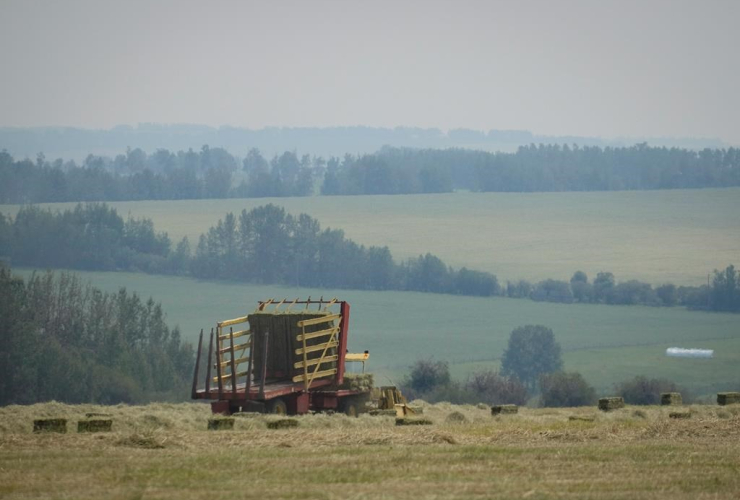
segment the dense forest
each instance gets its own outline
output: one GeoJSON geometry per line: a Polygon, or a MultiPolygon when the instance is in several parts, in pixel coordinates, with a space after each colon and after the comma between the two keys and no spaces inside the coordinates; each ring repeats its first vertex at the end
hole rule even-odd
{"type": "Polygon", "coordinates": [[[0,339],[3,347],[0,351],[0,405],[23,404],[52,400],[70,403],[89,403],[112,404],[185,399],[188,395],[188,385],[194,359],[192,345],[181,342],[178,329],[169,330],[161,306],[152,299],[143,300],[136,294],[122,289],[117,293],[105,293],[89,285],[83,285],[78,277],[70,273],[33,274],[26,282],[12,275],[10,269],[0,263],[0,339]]]}
{"type": "Polygon", "coordinates": [[[32,206],[23,207],[12,220],[0,214],[0,256],[19,266],[65,268],[92,270],[125,270],[161,274],[179,274],[203,278],[309,287],[375,290],[397,290],[481,296],[502,296],[560,303],[594,303],[616,305],[683,306],[695,309],[740,312],[740,281],[733,265],[715,272],[711,285],[692,287],[663,284],[657,287],[634,280],[618,282],[611,272],[599,272],[591,282],[585,273],[577,271],[568,282],[550,279],[533,283],[522,280],[501,285],[495,275],[465,268],[454,269],[429,253],[397,263],[387,247],[364,247],[346,238],[341,230],[322,229],[318,221],[305,214],[296,217],[271,204],[236,214],[229,213],[201,236],[194,250],[186,238],[173,245],[166,233],[157,232],[149,219],[123,218],[105,204],[91,203],[55,213],[32,206]]]}
{"type": "Polygon", "coordinates": [[[7,151],[0,152],[0,204],[52,202],[306,196],[316,194],[335,195],[441,193],[456,190],[515,192],[530,191],[584,191],[727,187],[740,185],[740,149],[704,149],[700,151],[637,144],[631,147],[533,145],[520,147],[513,153],[494,153],[464,149],[420,149],[385,147],[373,154],[326,158],[286,151],[267,160],[258,149],[250,149],[244,158],[237,158],[222,148],[202,147],[200,151],[187,150],[174,153],[162,148],[150,155],[137,147],[111,158],[90,154],[81,165],[60,159],[49,161],[40,153],[35,160],[15,160],[7,151]]]}
{"type": "Polygon", "coordinates": [[[684,149],[651,147],[645,144],[619,148],[608,148],[533,144],[521,147],[514,153],[492,153],[464,149],[424,150],[385,148],[374,154],[358,157],[346,156],[342,162],[329,165],[322,186],[322,194],[394,194],[447,192],[457,189],[487,192],[584,191],[631,190],[740,186],[740,149],[705,149],[698,152],[684,149]]]}

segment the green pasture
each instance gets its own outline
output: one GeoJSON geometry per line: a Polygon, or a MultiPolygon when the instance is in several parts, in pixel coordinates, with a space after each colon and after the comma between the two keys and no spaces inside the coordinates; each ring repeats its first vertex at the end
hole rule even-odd
{"type": "MultiPolygon", "coordinates": [[[[201,328],[207,331],[218,321],[236,317],[253,311],[259,299],[277,298],[336,297],[351,302],[351,330],[349,348],[354,351],[371,350],[370,369],[378,375],[377,384],[397,382],[415,360],[429,357],[450,362],[453,375],[462,379],[472,371],[497,367],[511,331],[519,325],[542,324],[552,328],[564,351],[566,369],[580,371],[602,392],[610,390],[614,383],[638,374],[654,377],[667,377],[690,388],[698,395],[724,390],[739,390],[740,381],[740,315],[688,311],[680,308],[655,308],[635,306],[574,305],[542,303],[519,299],[468,297],[407,292],[378,292],[347,290],[320,290],[201,281],[191,279],[130,273],[102,273],[82,272],[80,276],[108,292],[124,287],[145,297],[151,296],[162,303],[170,325],[179,325],[186,339],[194,341],[201,328]],[[667,358],[664,350],[670,346],[716,349],[715,358],[702,360],[667,358]]],[[[17,270],[20,275],[28,276],[30,270],[17,270]]]]}
{"type": "MultiPolygon", "coordinates": [[[[199,235],[230,211],[237,213],[268,203],[279,205],[294,214],[305,212],[319,220],[323,227],[342,228],[349,238],[366,245],[388,246],[396,258],[406,258],[429,252],[436,254],[450,265],[493,272],[502,280],[569,279],[574,271],[583,269],[592,279],[598,271],[612,271],[618,280],[637,279],[655,284],[668,283],[697,285],[706,283],[708,272],[740,262],[740,188],[683,190],[599,192],[533,193],[464,193],[394,196],[366,196],[120,202],[111,204],[123,215],[152,218],[157,228],[168,232],[174,242],[187,235],[194,250],[199,235]]],[[[19,206],[0,206],[0,212],[14,214],[19,206]]],[[[50,204],[45,206],[62,209],[75,204],[50,204]]]]}

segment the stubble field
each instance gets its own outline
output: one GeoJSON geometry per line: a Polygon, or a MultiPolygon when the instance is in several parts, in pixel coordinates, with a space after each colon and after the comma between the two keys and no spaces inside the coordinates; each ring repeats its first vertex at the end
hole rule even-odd
{"type": "Polygon", "coordinates": [[[64,405],[53,403],[23,407],[0,408],[0,494],[3,498],[148,499],[405,499],[428,498],[475,499],[501,498],[676,499],[735,499],[740,485],[740,458],[736,446],[740,433],[740,411],[734,407],[697,406],[681,409],[693,414],[688,420],[669,419],[667,407],[631,407],[603,414],[594,408],[524,409],[517,415],[491,417],[489,409],[441,404],[424,407],[432,426],[396,427],[392,417],[317,415],[298,417],[298,428],[270,431],[265,425],[273,416],[238,417],[233,431],[206,431],[209,407],[197,404],[101,407],[64,405]],[[113,415],[113,433],[76,434],[76,421],[91,411],[104,411],[113,415]],[[69,418],[69,434],[31,434],[32,419],[52,416],[69,418]],[[459,413],[465,421],[453,424],[451,414],[459,413]],[[571,420],[574,415],[594,421],[571,420]]]}

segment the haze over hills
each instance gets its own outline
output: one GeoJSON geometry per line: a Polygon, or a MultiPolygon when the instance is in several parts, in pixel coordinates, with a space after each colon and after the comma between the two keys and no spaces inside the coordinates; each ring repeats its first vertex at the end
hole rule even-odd
{"type": "Polygon", "coordinates": [[[114,156],[129,148],[140,148],[149,154],[161,148],[172,150],[200,149],[204,144],[214,147],[223,147],[238,156],[245,156],[251,148],[259,148],[267,158],[288,150],[296,150],[302,154],[340,157],[347,153],[355,154],[372,153],[384,146],[427,148],[466,148],[487,151],[513,152],[520,146],[531,144],[577,144],[581,146],[622,147],[644,142],[654,146],[676,147],[699,150],[705,148],[721,148],[731,146],[717,138],[664,137],[625,137],[613,138],[540,135],[527,130],[480,130],[458,128],[445,131],[438,128],[401,127],[387,128],[360,126],[334,127],[270,127],[255,129],[226,126],[216,127],[194,124],[147,124],[121,125],[108,129],[91,129],[68,127],[0,127],[0,150],[6,150],[16,158],[34,158],[42,151],[47,159],[63,158],[69,160],[81,161],[90,154],[114,156]]]}

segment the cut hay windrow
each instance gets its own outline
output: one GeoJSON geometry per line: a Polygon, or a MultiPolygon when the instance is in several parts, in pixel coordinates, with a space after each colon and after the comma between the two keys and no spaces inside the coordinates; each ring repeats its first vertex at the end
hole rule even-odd
{"type": "Polygon", "coordinates": [[[402,418],[396,418],[395,423],[396,426],[409,426],[428,425],[432,425],[432,421],[428,419],[424,418],[408,417],[404,417],[402,418]]]}
{"type": "Polygon", "coordinates": [[[109,418],[113,416],[111,413],[93,412],[86,412],[85,417],[89,419],[92,418],[109,418]]]}
{"type": "Polygon", "coordinates": [[[112,430],[112,426],[113,420],[109,419],[89,418],[90,419],[82,420],[78,421],[77,432],[82,433],[111,432],[112,430]]]}
{"type": "Polygon", "coordinates": [[[670,412],[669,414],[669,418],[676,419],[687,419],[691,418],[692,415],[690,411],[682,411],[680,412],[670,412]]]}
{"type": "Polygon", "coordinates": [[[608,397],[599,399],[598,404],[599,410],[604,411],[611,411],[619,409],[624,408],[624,399],[621,397],[608,397]]]}
{"type": "Polygon", "coordinates": [[[372,416],[390,416],[395,417],[397,413],[395,409],[374,409],[367,412],[372,416]]]}
{"type": "Polygon", "coordinates": [[[51,419],[38,419],[34,420],[33,425],[34,423],[33,432],[36,433],[50,432],[61,433],[67,433],[67,419],[59,418],[53,418],[51,419]]]}
{"type": "Polygon", "coordinates": [[[683,404],[681,394],[676,392],[671,392],[667,393],[661,393],[661,405],[666,406],[679,406],[683,404]]]}
{"type": "Polygon", "coordinates": [[[594,422],[597,416],[593,415],[570,415],[568,418],[569,421],[577,421],[590,422],[594,422]]]}
{"type": "Polygon", "coordinates": [[[218,418],[212,418],[208,420],[208,430],[233,430],[234,426],[235,419],[230,417],[222,417],[218,418]]]}
{"type": "Polygon", "coordinates": [[[518,414],[518,406],[511,404],[505,404],[503,405],[495,405],[491,407],[491,415],[508,414],[518,414]]]}
{"type": "Polygon", "coordinates": [[[294,428],[299,426],[298,420],[289,418],[284,418],[286,419],[281,419],[270,421],[266,424],[268,429],[281,429],[294,428]]]}
{"type": "Polygon", "coordinates": [[[724,392],[717,394],[717,404],[721,405],[740,404],[740,392],[724,392]]]}
{"type": "Polygon", "coordinates": [[[454,411],[448,415],[445,419],[446,423],[457,424],[467,423],[468,421],[467,417],[462,413],[458,411],[454,411]]]}

